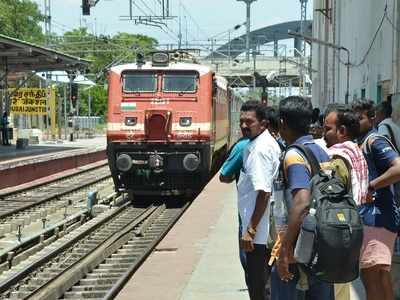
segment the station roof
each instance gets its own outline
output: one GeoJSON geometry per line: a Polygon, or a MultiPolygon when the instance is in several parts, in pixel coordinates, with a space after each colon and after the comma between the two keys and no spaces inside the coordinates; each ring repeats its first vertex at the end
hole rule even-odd
{"type": "Polygon", "coordinates": [[[24,41],[0,34],[0,67],[3,71],[14,72],[42,71],[61,70],[75,70],[84,67],[90,63],[89,61],[62,53],[51,49],[46,48],[24,41]]]}
{"type": "MultiPolygon", "coordinates": [[[[250,48],[252,49],[256,46],[263,45],[271,42],[288,39],[293,39],[293,36],[288,35],[289,30],[296,32],[300,32],[301,25],[301,21],[289,21],[291,22],[286,22],[269,26],[254,30],[250,34],[250,48]]],[[[211,54],[210,53],[209,57],[213,56],[214,58],[231,56],[233,59],[246,51],[245,43],[246,39],[246,34],[243,35],[235,38],[220,47],[211,54]]],[[[312,21],[308,20],[305,23],[305,30],[304,34],[310,36],[312,35],[312,21]]]]}

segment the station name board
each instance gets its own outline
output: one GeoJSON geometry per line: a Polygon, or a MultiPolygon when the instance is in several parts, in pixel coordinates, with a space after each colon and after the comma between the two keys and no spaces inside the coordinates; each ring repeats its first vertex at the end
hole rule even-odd
{"type": "Polygon", "coordinates": [[[15,114],[34,115],[46,115],[48,107],[45,103],[49,100],[50,106],[54,100],[54,92],[51,92],[51,90],[40,88],[21,88],[16,91],[10,90],[11,95],[11,113],[15,114]],[[47,95],[48,91],[51,94],[47,95]]]}

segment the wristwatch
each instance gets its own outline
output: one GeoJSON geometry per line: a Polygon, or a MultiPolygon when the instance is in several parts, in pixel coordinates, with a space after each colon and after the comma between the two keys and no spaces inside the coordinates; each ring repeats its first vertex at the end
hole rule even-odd
{"type": "Polygon", "coordinates": [[[247,226],[247,231],[251,236],[255,236],[256,234],[256,229],[253,228],[249,226],[248,228],[247,226]]]}

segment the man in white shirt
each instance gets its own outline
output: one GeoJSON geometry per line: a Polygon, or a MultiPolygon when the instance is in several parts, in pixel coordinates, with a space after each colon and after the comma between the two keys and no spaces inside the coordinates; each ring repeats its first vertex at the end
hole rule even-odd
{"type": "Polygon", "coordinates": [[[390,101],[385,101],[380,103],[376,107],[376,117],[375,121],[377,129],[379,134],[384,136],[388,138],[399,151],[400,141],[400,128],[392,119],[392,107],[390,101]]]}
{"type": "Polygon", "coordinates": [[[240,119],[240,125],[242,130],[251,140],[243,154],[243,166],[240,175],[238,185],[238,203],[239,213],[242,221],[243,231],[240,243],[241,248],[246,252],[246,256],[248,277],[248,287],[251,300],[267,300],[266,287],[268,274],[267,261],[267,247],[266,247],[269,231],[269,204],[272,193],[273,181],[278,173],[279,167],[280,147],[267,129],[268,125],[265,108],[260,104],[255,104],[242,108],[240,119]]]}

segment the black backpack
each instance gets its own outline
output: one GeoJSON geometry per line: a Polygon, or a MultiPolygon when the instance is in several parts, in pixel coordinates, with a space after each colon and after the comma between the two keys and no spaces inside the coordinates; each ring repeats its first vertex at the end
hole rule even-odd
{"type": "Polygon", "coordinates": [[[313,176],[311,180],[311,195],[310,208],[315,208],[316,227],[313,257],[308,265],[305,265],[306,271],[310,272],[319,280],[331,283],[346,283],[355,280],[359,275],[359,262],[360,252],[363,240],[363,225],[351,192],[347,190],[342,180],[336,175],[334,171],[328,172],[322,170],[318,161],[312,151],[303,145],[293,145],[292,147],[299,149],[311,166],[311,171],[313,176]]]}

